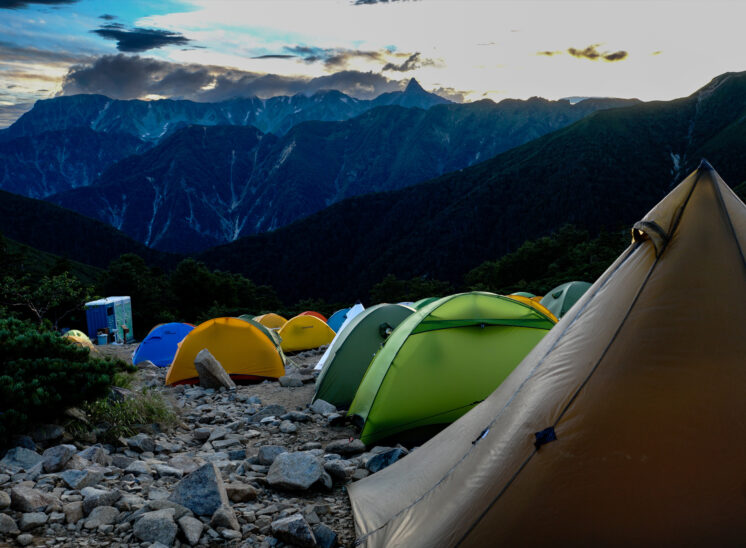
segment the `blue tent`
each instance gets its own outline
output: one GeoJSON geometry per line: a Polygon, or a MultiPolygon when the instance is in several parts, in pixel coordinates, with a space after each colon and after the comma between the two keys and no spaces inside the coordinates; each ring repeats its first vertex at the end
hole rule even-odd
{"type": "Polygon", "coordinates": [[[193,325],[182,323],[168,323],[166,324],[160,324],[153,328],[143,341],[140,344],[133,355],[132,362],[135,364],[148,360],[160,367],[166,367],[170,366],[176,353],[179,344],[194,327],[193,325]]]}
{"type": "Polygon", "coordinates": [[[345,320],[347,314],[350,308],[345,308],[337,311],[328,319],[327,324],[337,333],[345,320]]]}

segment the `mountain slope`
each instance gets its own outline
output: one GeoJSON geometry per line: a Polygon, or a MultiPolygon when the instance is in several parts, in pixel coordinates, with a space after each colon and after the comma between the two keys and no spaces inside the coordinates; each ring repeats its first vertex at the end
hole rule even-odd
{"type": "Polygon", "coordinates": [[[705,154],[726,181],[735,186],[746,180],[746,157],[741,153],[746,132],[746,73],[723,75],[689,97],[668,102],[657,102],[597,112],[573,125],[513,149],[483,163],[407,189],[346,200],[308,218],[271,233],[246,238],[204,253],[201,257],[215,267],[239,271],[259,283],[272,283],[283,299],[291,300],[311,296],[350,300],[365,297],[365,291],[390,272],[400,277],[425,276],[459,281],[466,271],[487,259],[495,259],[528,239],[543,235],[567,222],[592,230],[629,226],[665,195],[705,154]]]}
{"type": "Polygon", "coordinates": [[[108,169],[95,185],[49,198],[54,202],[109,223],[147,245],[170,251],[189,252],[232,240],[242,235],[272,230],[320,210],[337,201],[357,195],[402,188],[466,166],[567,125],[593,111],[630,102],[606,99],[573,105],[566,101],[552,102],[537,98],[526,101],[481,102],[461,105],[443,104],[426,110],[393,106],[379,107],[345,122],[308,122],[297,125],[284,136],[262,135],[252,128],[222,126],[182,129],[145,154],[124,160],[108,169]]]}
{"type": "Polygon", "coordinates": [[[111,261],[124,253],[136,253],[152,264],[165,267],[176,263],[177,257],[150,249],[108,225],[50,203],[0,191],[0,232],[8,238],[37,249],[76,261],[101,268],[106,268],[111,261]]]}

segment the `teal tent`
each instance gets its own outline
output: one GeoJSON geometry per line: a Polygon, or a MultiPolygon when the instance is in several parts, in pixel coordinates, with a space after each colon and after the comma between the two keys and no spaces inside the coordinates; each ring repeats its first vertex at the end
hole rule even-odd
{"type": "Polygon", "coordinates": [[[557,318],[561,318],[580,298],[591,286],[590,283],[579,281],[573,281],[561,285],[551,290],[541,299],[540,303],[552,312],[557,318]]]}

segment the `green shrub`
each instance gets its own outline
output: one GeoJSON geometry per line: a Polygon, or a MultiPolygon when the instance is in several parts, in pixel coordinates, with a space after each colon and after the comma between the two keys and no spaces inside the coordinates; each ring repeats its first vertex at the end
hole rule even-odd
{"type": "Polygon", "coordinates": [[[163,427],[170,427],[177,423],[178,417],[174,411],[172,406],[158,391],[145,390],[140,393],[132,393],[120,401],[109,398],[102,398],[91,403],[84,405],[83,409],[88,413],[91,424],[105,432],[103,435],[99,435],[99,441],[114,442],[121,436],[128,437],[135,434],[140,426],[150,424],[157,423],[163,427]]]}
{"type": "Polygon", "coordinates": [[[52,332],[42,330],[25,322],[10,318],[0,320],[0,412],[0,445],[7,443],[12,435],[28,431],[37,424],[51,422],[62,414],[63,410],[97,398],[105,394],[112,382],[115,372],[121,369],[124,365],[112,360],[91,357],[88,350],[70,343],[52,332]]]}

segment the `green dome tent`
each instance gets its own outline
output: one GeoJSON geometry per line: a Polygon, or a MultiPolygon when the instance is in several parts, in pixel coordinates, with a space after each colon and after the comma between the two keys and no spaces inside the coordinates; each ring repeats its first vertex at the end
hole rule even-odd
{"type": "Polygon", "coordinates": [[[347,414],[362,425],[361,440],[368,443],[409,430],[432,429],[454,421],[490,394],[554,325],[554,321],[538,310],[522,302],[492,293],[472,292],[445,297],[426,306],[405,319],[394,331],[370,364],[347,414]]]}
{"type": "Polygon", "coordinates": [[[541,299],[540,303],[552,312],[556,316],[560,318],[570,309],[591,286],[590,283],[579,281],[573,281],[561,285],[551,290],[541,299]]]}
{"type": "Polygon", "coordinates": [[[411,308],[397,304],[379,304],[365,310],[353,318],[339,333],[332,343],[324,357],[326,358],[316,382],[316,392],[313,400],[322,399],[342,408],[349,406],[361,381],[373,357],[392,331],[406,318],[414,312],[411,308]]]}
{"type": "Polygon", "coordinates": [[[414,303],[413,307],[416,311],[431,303],[435,301],[440,299],[442,297],[428,297],[419,300],[414,303]]]}
{"type": "Polygon", "coordinates": [[[530,299],[535,297],[535,295],[529,292],[526,292],[521,291],[517,292],[511,293],[511,295],[516,296],[520,296],[525,297],[530,299]]]}

